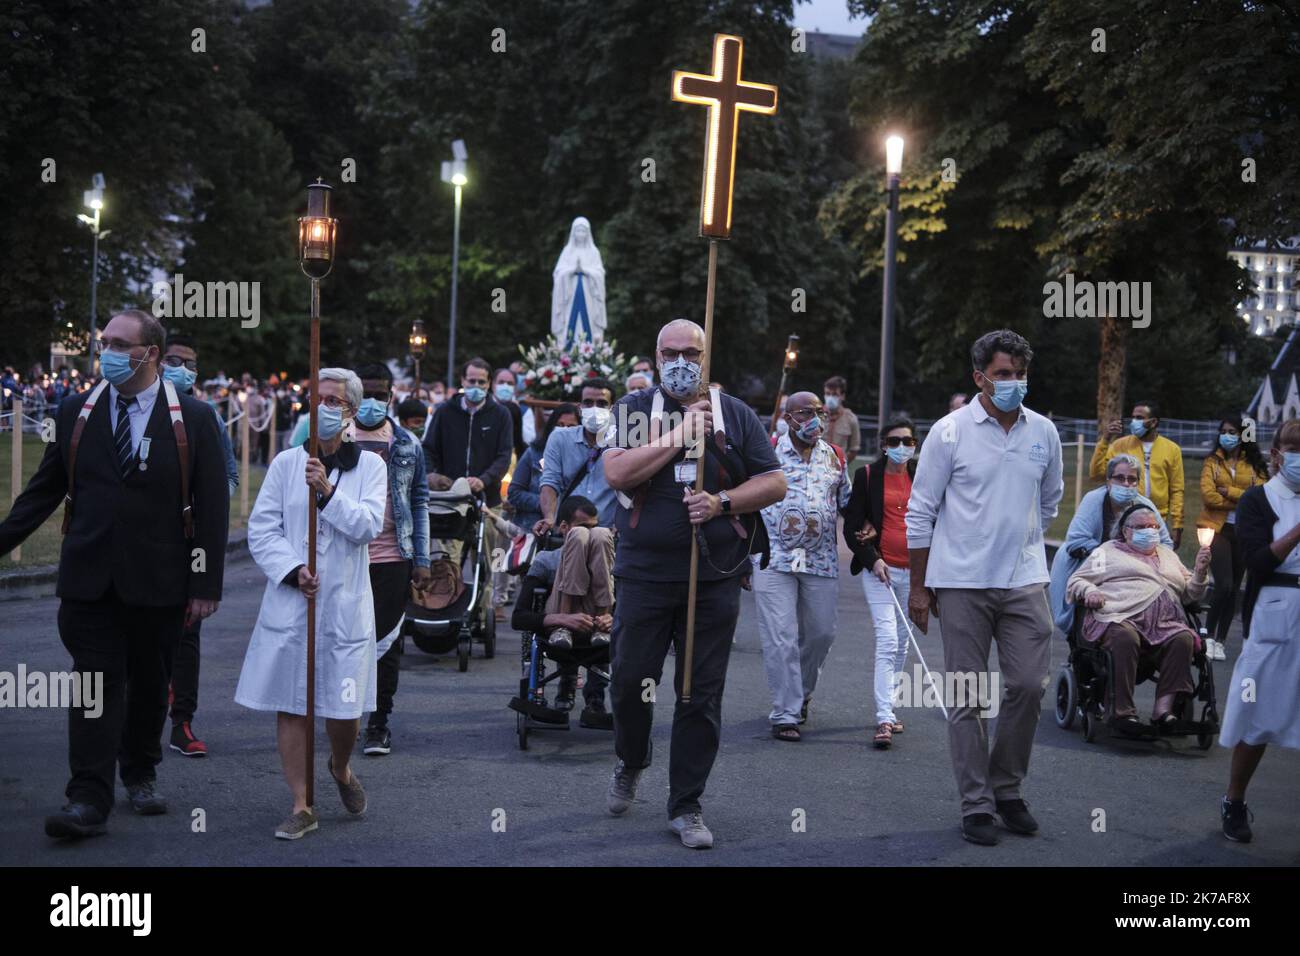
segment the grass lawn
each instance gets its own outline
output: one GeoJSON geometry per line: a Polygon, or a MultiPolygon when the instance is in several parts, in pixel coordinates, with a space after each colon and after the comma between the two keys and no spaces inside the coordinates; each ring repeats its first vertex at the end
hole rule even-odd
{"type": "MultiPolygon", "coordinates": [[[[0,571],[17,568],[57,564],[61,545],[61,526],[63,510],[61,505],[23,544],[21,550],[21,561],[15,562],[11,554],[0,558],[0,571]]],[[[0,519],[8,515],[11,503],[12,433],[6,432],[0,435],[0,519]]],[[[46,445],[36,435],[25,435],[22,462],[22,485],[24,486],[35,472],[44,454],[46,445]]],[[[249,508],[251,509],[265,474],[265,468],[250,465],[249,486],[249,508]]],[[[240,516],[239,491],[231,501],[231,529],[242,528],[246,521],[240,516]]]]}

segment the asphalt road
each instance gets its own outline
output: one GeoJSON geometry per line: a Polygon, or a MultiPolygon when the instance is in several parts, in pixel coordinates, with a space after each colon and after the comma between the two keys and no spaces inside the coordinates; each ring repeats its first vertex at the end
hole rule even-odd
{"type": "MultiPolygon", "coordinates": [[[[1203,753],[1190,740],[1149,744],[1104,739],[1092,744],[1054,725],[1048,692],[1025,794],[1043,829],[1032,839],[1006,833],[995,849],[968,845],[958,836],[959,809],[942,716],[933,709],[902,710],[906,730],[888,753],[872,750],[869,733],[872,660],[869,615],[858,581],[843,574],[839,598],[840,632],[826,667],[802,743],[777,742],[767,732],[768,699],[752,599],[745,595],[724,702],[722,747],[704,798],[705,816],[718,841],[712,852],[688,851],[666,830],[667,756],[673,693],[666,679],[659,695],[654,733],[657,763],[644,774],[636,806],[625,818],[610,818],[603,807],[613,759],[611,734],[577,728],[533,734],[527,752],[517,749],[514,712],[505,707],[518,678],[515,632],[502,629],[496,659],[474,658],[467,673],[458,673],[454,656],[430,657],[408,645],[393,722],[395,750],[385,758],[357,757],[355,768],[367,789],[371,806],[363,819],[348,819],[328,778],[323,751],[316,765],[320,830],[293,844],[273,839],[272,830],[290,808],[274,745],[274,717],[234,705],[233,691],[264,583],[260,573],[246,556],[227,569],[226,600],[204,627],[200,705],[195,725],[212,754],[198,761],[165,750],[158,786],[172,806],[167,816],[140,819],[119,801],[107,836],[67,846],[44,837],[41,818],[61,804],[66,777],[66,715],[57,710],[0,709],[0,864],[7,865],[734,865],[1294,865],[1300,862],[1299,754],[1274,748],[1266,756],[1249,797],[1257,841],[1247,846],[1228,843],[1218,831],[1218,802],[1226,781],[1228,753],[1217,745],[1203,753]],[[199,808],[207,828],[193,832],[199,808]]],[[[0,603],[0,670],[61,671],[70,665],[55,627],[56,598],[0,603]]],[[[1227,662],[1215,664],[1222,699],[1240,641],[1234,630],[1227,662]]],[[[934,627],[920,641],[928,662],[941,661],[939,631],[934,627]]],[[[1139,688],[1138,705],[1149,713],[1151,684],[1139,688]]],[[[1064,656],[1065,644],[1057,641],[1052,672],[1064,656]]]]}

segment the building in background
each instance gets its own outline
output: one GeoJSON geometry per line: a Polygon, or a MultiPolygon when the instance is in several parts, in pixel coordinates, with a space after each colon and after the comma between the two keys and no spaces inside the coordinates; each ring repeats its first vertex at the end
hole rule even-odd
{"type": "Polygon", "coordinates": [[[1231,249],[1227,255],[1248,273],[1255,286],[1255,294],[1238,302],[1237,313],[1254,335],[1269,335],[1281,328],[1300,324],[1300,289],[1297,285],[1297,268],[1300,264],[1300,236],[1288,240],[1263,242],[1231,249]]]}

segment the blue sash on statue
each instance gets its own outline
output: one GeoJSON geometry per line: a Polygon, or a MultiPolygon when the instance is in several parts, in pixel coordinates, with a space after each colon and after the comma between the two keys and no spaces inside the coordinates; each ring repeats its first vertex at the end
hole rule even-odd
{"type": "Polygon", "coordinates": [[[565,345],[566,349],[573,346],[578,319],[581,318],[584,331],[587,341],[591,341],[592,335],[583,287],[583,273],[578,272],[576,289],[570,315],[565,345]]]}

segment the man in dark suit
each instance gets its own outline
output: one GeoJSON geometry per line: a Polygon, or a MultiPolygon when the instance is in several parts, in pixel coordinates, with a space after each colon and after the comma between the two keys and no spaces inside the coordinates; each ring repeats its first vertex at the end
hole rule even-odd
{"type": "Polygon", "coordinates": [[[58,410],[55,436],[37,471],[0,527],[0,555],[9,552],[43,523],[68,496],[58,582],[60,636],[78,673],[103,673],[103,713],[94,719],[81,709],[69,710],[69,762],[72,776],[66,789],[68,804],[45,820],[45,832],[52,837],[77,838],[103,833],[114,799],[114,769],[117,764],[135,812],[146,815],[166,813],[166,803],[154,788],[167,704],[167,685],[175,650],[186,622],[208,617],[216,610],[221,594],[228,516],[228,502],[222,449],[215,418],[204,403],[182,394],[171,408],[158,370],[165,334],[157,319],[144,311],[130,310],[112,317],[99,342],[104,387],[67,398],[58,410]],[[75,429],[85,406],[90,408],[77,439],[75,429]]]}

